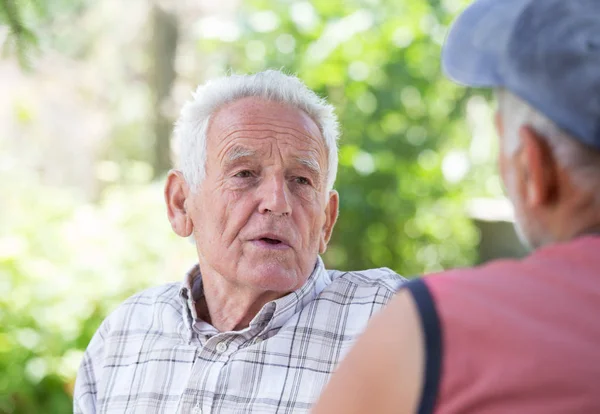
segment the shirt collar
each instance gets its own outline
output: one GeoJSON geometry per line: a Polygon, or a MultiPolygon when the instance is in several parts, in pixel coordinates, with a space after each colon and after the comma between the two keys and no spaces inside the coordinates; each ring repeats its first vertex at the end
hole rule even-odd
{"type": "MultiPolygon", "coordinates": [[[[323,264],[322,259],[318,257],[313,271],[303,286],[297,290],[283,297],[265,304],[251,322],[249,327],[251,330],[260,329],[261,331],[279,329],[293,316],[319,295],[327,285],[331,283],[331,279],[323,264]]],[[[183,306],[183,313],[186,336],[191,340],[193,326],[198,317],[195,304],[203,295],[202,280],[199,265],[197,264],[187,272],[181,286],[179,295],[183,306]]]]}
{"type": "Polygon", "coordinates": [[[266,304],[263,309],[269,306],[273,309],[273,313],[267,325],[268,330],[279,329],[295,314],[302,310],[306,305],[312,301],[331,283],[331,279],[320,257],[318,258],[312,273],[305,284],[299,289],[281,298],[266,304]]]}

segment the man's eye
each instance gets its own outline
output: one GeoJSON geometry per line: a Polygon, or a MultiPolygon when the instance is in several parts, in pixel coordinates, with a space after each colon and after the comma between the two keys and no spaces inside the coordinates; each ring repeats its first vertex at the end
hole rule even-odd
{"type": "Polygon", "coordinates": [[[298,184],[307,185],[309,185],[310,184],[310,180],[308,178],[304,177],[296,177],[295,180],[298,184]]]}
{"type": "Polygon", "coordinates": [[[243,178],[248,178],[252,176],[252,173],[248,170],[243,170],[234,175],[234,177],[243,178]]]}

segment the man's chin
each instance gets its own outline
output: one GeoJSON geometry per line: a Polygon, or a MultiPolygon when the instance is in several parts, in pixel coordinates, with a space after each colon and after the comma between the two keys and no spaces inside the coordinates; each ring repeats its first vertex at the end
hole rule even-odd
{"type": "Polygon", "coordinates": [[[303,285],[307,278],[301,278],[298,271],[286,267],[279,263],[267,263],[251,267],[246,274],[246,279],[247,283],[252,285],[261,290],[277,292],[284,294],[291,292],[298,289],[303,285]]]}

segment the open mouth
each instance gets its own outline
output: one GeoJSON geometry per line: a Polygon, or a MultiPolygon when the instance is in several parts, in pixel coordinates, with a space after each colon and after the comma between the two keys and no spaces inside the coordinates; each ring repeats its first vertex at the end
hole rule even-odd
{"type": "Polygon", "coordinates": [[[281,251],[291,249],[290,242],[286,238],[275,233],[264,233],[256,236],[252,241],[257,247],[269,250],[276,250],[281,251]]]}

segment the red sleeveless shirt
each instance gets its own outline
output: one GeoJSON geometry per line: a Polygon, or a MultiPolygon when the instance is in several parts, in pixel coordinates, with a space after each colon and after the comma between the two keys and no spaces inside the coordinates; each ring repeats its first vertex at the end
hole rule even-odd
{"type": "Polygon", "coordinates": [[[478,268],[454,270],[412,281],[404,286],[412,292],[420,313],[426,344],[425,382],[419,413],[454,414],[484,413],[495,414],[515,413],[542,414],[600,413],[600,235],[592,235],[541,249],[521,261],[497,261],[478,268]]]}

